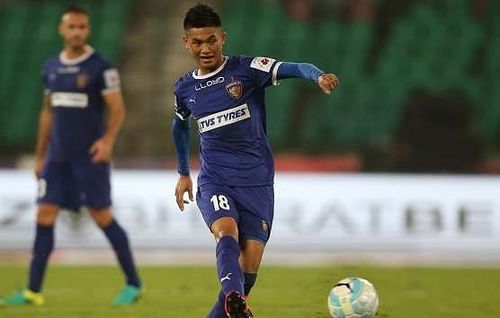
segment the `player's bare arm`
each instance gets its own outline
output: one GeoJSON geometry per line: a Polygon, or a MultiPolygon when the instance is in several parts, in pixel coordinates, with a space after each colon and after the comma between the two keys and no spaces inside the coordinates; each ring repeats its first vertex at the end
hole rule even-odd
{"type": "Polygon", "coordinates": [[[180,175],[175,188],[175,194],[176,202],[178,206],[181,211],[184,211],[184,204],[189,202],[184,199],[184,195],[187,191],[188,197],[191,202],[194,201],[193,192],[193,186],[191,177],[189,175],[185,176],[184,175],[180,175]]]}
{"type": "Polygon", "coordinates": [[[50,103],[50,94],[44,94],[42,108],[39,116],[38,125],[38,137],[35,152],[35,163],[34,172],[36,177],[39,178],[43,167],[47,150],[49,143],[51,133],[52,119],[52,109],[50,103]]]}
{"type": "Polygon", "coordinates": [[[125,110],[124,103],[121,91],[114,91],[103,96],[108,112],[106,130],[105,134],[92,145],[89,151],[92,156],[92,160],[94,163],[105,162],[110,162],[114,145],[114,144],[123,124],[125,117],[125,110]]]}

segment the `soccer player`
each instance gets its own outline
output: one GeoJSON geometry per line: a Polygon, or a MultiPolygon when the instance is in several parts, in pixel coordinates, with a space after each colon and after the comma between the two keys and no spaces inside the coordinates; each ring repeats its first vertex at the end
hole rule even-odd
{"type": "Polygon", "coordinates": [[[222,49],[226,35],[222,30],[220,17],[210,6],[199,4],[188,10],[183,21],[184,32],[183,39],[185,46],[196,62],[198,68],[180,78],[175,85],[175,117],[172,128],[177,154],[179,178],[175,190],[176,203],[183,212],[186,193],[193,202],[193,188],[188,160],[190,117],[197,121],[200,137],[200,161],[201,165],[196,196],[196,201],[203,218],[216,240],[217,271],[221,286],[217,301],[208,315],[209,318],[238,317],[253,317],[246,300],[256,280],[264,249],[272,228],[274,199],[273,183],[274,173],[274,163],[266,133],[264,97],[266,88],[282,79],[295,77],[314,81],[324,93],[330,94],[339,83],[335,75],[325,73],[310,63],[279,62],[271,58],[259,57],[225,56],[222,49]]]}
{"type": "Polygon", "coordinates": [[[115,68],[91,47],[87,43],[90,33],[89,17],[84,9],[72,5],[63,14],[58,29],[65,46],[59,55],[46,61],[42,74],[45,89],[42,108],[39,119],[39,127],[36,154],[35,174],[39,181],[38,206],[36,221],[36,231],[29,273],[29,282],[27,288],[18,293],[3,299],[0,303],[7,305],[29,304],[40,305],[45,303],[41,292],[43,280],[49,258],[54,246],[54,226],[59,210],[64,207],[79,210],[80,206],[87,206],[91,217],[102,230],[113,248],[119,263],[126,277],[126,284],[113,302],[118,305],[134,303],[140,297],[142,290],[141,282],[135,267],[126,233],[113,217],[110,208],[110,162],[114,143],[121,128],[125,115],[124,104],[120,88],[119,74],[115,68]]]}

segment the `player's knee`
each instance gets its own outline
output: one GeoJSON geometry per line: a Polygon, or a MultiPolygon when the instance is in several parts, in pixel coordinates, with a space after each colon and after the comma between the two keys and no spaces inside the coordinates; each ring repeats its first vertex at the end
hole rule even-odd
{"type": "Polygon", "coordinates": [[[235,233],[231,231],[225,232],[227,231],[221,230],[222,231],[212,233],[217,241],[221,239],[223,237],[231,237],[235,239],[238,243],[238,237],[237,233],[235,233]]]}
{"type": "Polygon", "coordinates": [[[90,214],[95,223],[101,228],[103,228],[107,226],[112,222],[113,218],[113,217],[109,209],[90,209],[90,214]]]}
{"type": "Polygon", "coordinates": [[[37,213],[37,219],[36,221],[38,225],[49,227],[47,226],[53,226],[55,223],[57,217],[58,211],[58,207],[53,205],[43,204],[41,206],[40,204],[37,213]]]}
{"type": "Polygon", "coordinates": [[[259,269],[262,257],[259,255],[245,255],[243,252],[241,262],[242,268],[244,272],[253,273],[257,273],[259,269]]]}
{"type": "Polygon", "coordinates": [[[37,219],[37,224],[43,226],[47,227],[52,226],[55,224],[55,217],[54,217],[50,215],[44,215],[38,214],[37,219]]]}
{"type": "Polygon", "coordinates": [[[224,217],[217,220],[212,224],[211,229],[212,232],[216,240],[221,240],[219,239],[225,236],[229,236],[233,237],[237,242],[238,240],[238,229],[236,221],[233,218],[229,217],[224,217]]]}

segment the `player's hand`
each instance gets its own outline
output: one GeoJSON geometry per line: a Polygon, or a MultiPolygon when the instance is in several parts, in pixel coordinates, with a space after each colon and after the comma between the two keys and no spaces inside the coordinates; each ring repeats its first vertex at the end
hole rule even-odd
{"type": "Polygon", "coordinates": [[[92,158],[92,162],[95,163],[109,162],[111,160],[111,156],[113,147],[111,143],[107,142],[105,139],[101,138],[94,142],[94,143],[89,150],[89,152],[92,158]]]}
{"type": "Polygon", "coordinates": [[[339,81],[336,75],[332,73],[326,73],[321,75],[318,79],[318,85],[322,90],[324,93],[330,95],[333,90],[338,86],[339,82],[339,81]]]}
{"type": "Polygon", "coordinates": [[[37,179],[38,179],[42,176],[41,175],[44,165],[45,161],[42,157],[42,159],[38,159],[38,157],[35,161],[34,168],[34,173],[37,179]]]}
{"type": "Polygon", "coordinates": [[[191,202],[194,201],[193,196],[193,186],[192,181],[190,176],[183,176],[181,175],[178,180],[175,188],[175,192],[176,202],[178,206],[181,211],[184,211],[184,204],[190,203],[184,199],[184,192],[188,192],[189,199],[191,202]]]}

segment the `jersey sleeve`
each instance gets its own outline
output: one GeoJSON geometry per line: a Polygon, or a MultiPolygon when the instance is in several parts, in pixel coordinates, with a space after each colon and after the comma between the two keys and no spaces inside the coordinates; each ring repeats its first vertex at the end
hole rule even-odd
{"type": "Polygon", "coordinates": [[[121,85],[120,76],[118,70],[114,66],[107,62],[103,62],[103,65],[99,81],[99,88],[102,95],[104,95],[121,90],[121,85]]]}
{"type": "Polygon", "coordinates": [[[253,80],[258,86],[263,88],[267,87],[271,85],[277,85],[277,71],[279,66],[281,62],[269,57],[242,57],[242,63],[248,67],[249,74],[253,80]]]}
{"type": "Polygon", "coordinates": [[[181,99],[177,97],[177,92],[174,92],[174,109],[175,115],[179,118],[184,121],[190,118],[191,114],[191,111],[184,105],[183,104],[181,99]]]}

